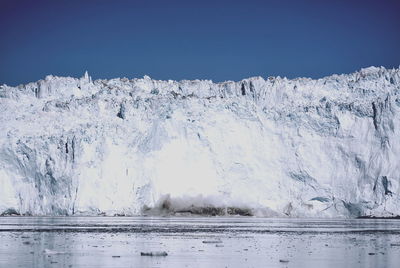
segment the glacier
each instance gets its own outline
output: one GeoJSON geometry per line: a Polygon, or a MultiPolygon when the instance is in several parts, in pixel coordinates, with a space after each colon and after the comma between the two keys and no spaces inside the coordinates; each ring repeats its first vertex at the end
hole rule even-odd
{"type": "Polygon", "coordinates": [[[92,80],[87,72],[82,78],[48,76],[43,80],[15,87],[4,85],[0,86],[0,214],[45,215],[179,215],[195,214],[226,215],[234,214],[275,217],[322,217],[395,216],[400,214],[400,69],[386,69],[382,67],[369,67],[350,74],[334,75],[319,79],[270,77],[254,77],[235,82],[231,81],[217,83],[207,80],[158,81],[149,77],[130,79],[92,80]]]}

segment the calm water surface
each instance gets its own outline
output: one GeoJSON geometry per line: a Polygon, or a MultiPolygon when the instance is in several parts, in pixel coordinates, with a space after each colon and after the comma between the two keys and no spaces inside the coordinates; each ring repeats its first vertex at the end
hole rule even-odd
{"type": "Polygon", "coordinates": [[[222,267],[396,267],[400,267],[400,220],[378,220],[282,219],[235,217],[186,218],[182,217],[50,217],[0,217],[0,267],[222,267]],[[153,252],[165,251],[169,256],[141,256],[141,252],[153,252]]]}

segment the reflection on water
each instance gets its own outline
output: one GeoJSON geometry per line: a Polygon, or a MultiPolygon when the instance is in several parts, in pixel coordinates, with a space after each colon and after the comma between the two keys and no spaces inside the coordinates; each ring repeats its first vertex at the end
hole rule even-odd
{"type": "Polygon", "coordinates": [[[139,217],[0,217],[0,267],[336,267],[397,267],[400,259],[400,220],[392,220],[274,219],[236,217],[228,218],[217,217],[209,218],[161,218],[139,217]],[[166,251],[169,256],[161,257],[141,256],[140,252],[166,251]],[[222,243],[211,243],[214,241],[222,241],[222,243]]]}

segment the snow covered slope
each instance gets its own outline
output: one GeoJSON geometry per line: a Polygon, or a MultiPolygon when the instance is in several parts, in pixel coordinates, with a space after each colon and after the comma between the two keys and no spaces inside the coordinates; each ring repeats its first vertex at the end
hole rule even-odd
{"type": "Polygon", "coordinates": [[[371,67],[349,75],[336,75],[316,80],[302,78],[291,80],[278,77],[263,78],[255,77],[236,82],[213,83],[209,81],[157,81],[149,78],[133,79],[91,80],[87,73],[81,79],[49,76],[37,82],[16,87],[0,86],[0,213],[15,213],[31,215],[72,215],[121,214],[128,215],[164,213],[247,214],[264,216],[321,217],[353,217],[363,215],[389,216],[400,215],[400,70],[371,67]]]}

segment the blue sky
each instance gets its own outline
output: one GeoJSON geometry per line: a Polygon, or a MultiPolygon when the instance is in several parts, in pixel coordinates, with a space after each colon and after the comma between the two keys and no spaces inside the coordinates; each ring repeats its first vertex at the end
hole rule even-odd
{"type": "Polygon", "coordinates": [[[238,80],[252,76],[285,76],[291,78],[303,76],[318,78],[334,73],[347,73],[372,65],[391,68],[400,66],[400,1],[383,0],[345,1],[340,0],[330,1],[316,0],[300,1],[258,1],[254,0],[240,1],[166,1],[110,1],[30,1],[0,0],[0,84],[16,85],[42,79],[48,74],[79,77],[87,70],[93,78],[140,77],[147,75],[156,79],[210,79],[214,81],[238,80]]]}

